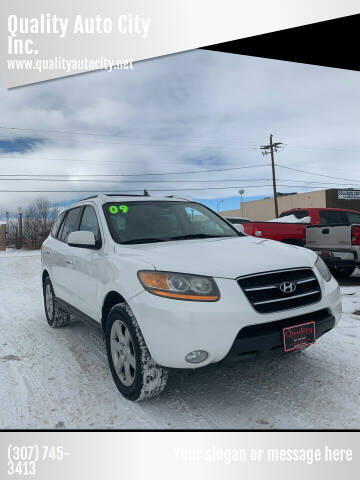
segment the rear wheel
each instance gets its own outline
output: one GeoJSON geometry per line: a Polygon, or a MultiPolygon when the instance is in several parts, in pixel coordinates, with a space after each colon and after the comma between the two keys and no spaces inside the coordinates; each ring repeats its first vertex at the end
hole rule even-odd
{"type": "Polygon", "coordinates": [[[44,302],[46,318],[48,323],[51,327],[56,328],[62,327],[68,325],[70,321],[70,314],[65,311],[58,306],[56,302],[53,288],[49,277],[47,277],[43,285],[44,302]]]}
{"type": "Polygon", "coordinates": [[[141,401],[159,395],[165,388],[168,376],[167,370],[157,365],[151,357],[137,322],[131,310],[126,304],[122,303],[115,306],[110,311],[107,322],[105,335],[107,352],[109,365],[113,379],[118,389],[122,394],[126,398],[133,401],[141,401]]]}

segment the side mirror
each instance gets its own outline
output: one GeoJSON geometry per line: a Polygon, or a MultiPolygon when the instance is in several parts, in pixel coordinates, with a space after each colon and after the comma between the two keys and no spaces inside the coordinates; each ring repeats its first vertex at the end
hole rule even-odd
{"type": "Polygon", "coordinates": [[[87,248],[94,248],[96,244],[95,237],[92,231],[75,231],[71,233],[70,233],[67,240],[68,245],[72,247],[87,248]]]}

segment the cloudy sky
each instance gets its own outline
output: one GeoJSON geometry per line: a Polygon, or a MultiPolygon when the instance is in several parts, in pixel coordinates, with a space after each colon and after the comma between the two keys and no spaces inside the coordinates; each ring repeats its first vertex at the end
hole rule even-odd
{"type": "Polygon", "coordinates": [[[214,208],[227,209],[236,207],[239,201],[238,188],[246,189],[245,199],[272,195],[270,157],[262,156],[259,147],[269,142],[269,133],[274,134],[274,140],[286,144],[276,157],[277,164],[278,190],[282,192],[305,191],[326,187],[347,186],[360,187],[360,73],[348,71],[221,53],[198,50],[134,64],[133,71],[95,72],[10,90],[0,89],[0,214],[6,210],[15,211],[19,205],[24,207],[39,194],[24,191],[62,191],[57,193],[45,193],[51,200],[59,203],[83,197],[92,191],[125,192],[146,188],[154,195],[174,194],[203,200],[214,208]],[[314,174],[302,173],[292,169],[305,170],[314,174]]]}

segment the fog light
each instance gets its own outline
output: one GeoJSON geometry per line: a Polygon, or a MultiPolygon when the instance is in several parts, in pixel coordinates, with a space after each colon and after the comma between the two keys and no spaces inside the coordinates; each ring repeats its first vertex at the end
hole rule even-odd
{"type": "Polygon", "coordinates": [[[200,363],[204,361],[208,358],[208,354],[206,351],[200,350],[195,350],[197,351],[190,352],[190,353],[186,355],[185,360],[190,363],[197,364],[195,363],[200,363]]]}

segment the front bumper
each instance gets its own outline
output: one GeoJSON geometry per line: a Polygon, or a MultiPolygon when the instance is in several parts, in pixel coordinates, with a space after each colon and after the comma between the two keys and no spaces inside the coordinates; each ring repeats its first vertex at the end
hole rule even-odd
{"type": "Polygon", "coordinates": [[[332,278],[327,284],[316,272],[322,291],[321,301],[301,307],[268,314],[262,314],[255,311],[235,280],[215,278],[222,296],[218,302],[199,302],[175,300],[160,297],[144,291],[132,298],[129,304],[138,322],[152,357],[159,365],[172,368],[197,368],[220,361],[233,355],[237,348],[236,357],[241,357],[238,353],[255,352],[279,348],[282,329],[269,335],[267,339],[259,339],[259,335],[243,336],[246,327],[265,326],[275,322],[284,321],[299,323],[296,319],[303,315],[307,315],[310,321],[316,321],[317,312],[326,310],[328,319],[324,324],[319,326],[318,333],[322,334],[335,326],[341,317],[341,301],[338,283],[332,278]],[[195,350],[205,350],[209,356],[203,363],[191,364],[185,361],[185,355],[195,350]]]}
{"type": "Polygon", "coordinates": [[[284,352],[283,341],[283,328],[302,324],[308,322],[315,321],[315,330],[316,340],[335,327],[335,316],[330,313],[327,308],[311,313],[273,322],[245,327],[239,332],[230,350],[222,362],[235,362],[244,359],[270,354],[284,352]]]}

